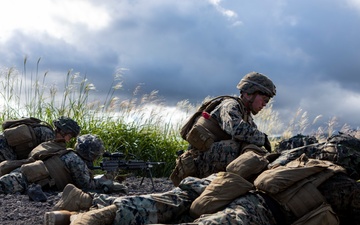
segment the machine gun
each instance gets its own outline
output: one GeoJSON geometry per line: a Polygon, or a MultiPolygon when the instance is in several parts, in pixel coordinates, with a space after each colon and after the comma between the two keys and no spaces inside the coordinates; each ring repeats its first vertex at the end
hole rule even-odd
{"type": "MultiPolygon", "coordinates": [[[[115,173],[122,170],[129,171],[140,170],[146,173],[147,172],[149,176],[154,190],[155,190],[155,188],[152,176],[151,169],[154,165],[160,165],[165,163],[163,162],[153,162],[140,160],[136,159],[126,160],[126,156],[124,153],[120,152],[116,152],[112,153],[106,151],[103,155],[103,161],[100,162],[100,166],[94,166],[90,169],[100,169],[109,173],[115,173]]],[[[140,185],[141,186],[144,180],[145,176],[143,175],[140,185]]],[[[131,156],[135,157],[135,156],[131,154],[131,156]]]]}

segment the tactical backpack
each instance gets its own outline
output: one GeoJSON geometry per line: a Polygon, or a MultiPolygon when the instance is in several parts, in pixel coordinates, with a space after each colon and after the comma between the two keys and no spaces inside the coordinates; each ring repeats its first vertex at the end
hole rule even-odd
{"type": "MultiPolygon", "coordinates": [[[[57,190],[61,190],[69,183],[73,183],[73,180],[71,176],[69,171],[64,163],[60,158],[62,156],[71,152],[75,152],[71,149],[66,147],[66,144],[62,142],[58,142],[56,140],[52,141],[45,142],[33,149],[29,154],[29,156],[37,161],[43,161],[45,167],[48,175],[48,177],[40,179],[36,176],[35,177],[39,180],[35,181],[42,186],[48,185],[51,187],[55,185],[57,190]]],[[[40,167],[35,168],[29,166],[30,170],[29,173],[36,173],[33,171],[40,167]]],[[[43,171],[43,173],[47,173],[43,171]]]]}
{"type": "Polygon", "coordinates": [[[328,179],[336,173],[345,173],[345,169],[331,162],[324,160],[310,159],[304,154],[297,159],[284,166],[279,166],[273,169],[267,170],[262,173],[255,179],[254,184],[258,190],[266,193],[278,202],[285,210],[289,212],[297,218],[308,222],[303,224],[299,220],[297,224],[301,224],[311,225],[317,223],[310,223],[309,217],[314,222],[319,220],[315,218],[321,218],[328,221],[328,224],[338,224],[338,219],[326,202],[325,198],[317,188],[322,183],[328,179]],[[320,206],[326,206],[325,210],[320,206]],[[309,216],[315,212],[315,215],[309,216]]]}
{"type": "Polygon", "coordinates": [[[35,147],[40,143],[38,139],[35,134],[34,128],[37,127],[43,126],[53,130],[53,128],[47,123],[39,119],[32,117],[27,118],[23,118],[15,120],[8,120],[3,122],[2,127],[5,139],[10,147],[14,150],[16,154],[18,159],[25,159],[28,157],[28,153],[35,147]]]}
{"type": "Polygon", "coordinates": [[[203,103],[193,115],[189,118],[180,131],[181,137],[189,143],[191,148],[182,154],[177,157],[176,161],[176,165],[170,176],[170,178],[177,187],[182,179],[188,176],[197,176],[197,171],[195,165],[194,160],[200,152],[207,151],[214,142],[222,140],[227,140],[231,139],[231,136],[221,129],[219,125],[215,119],[211,117],[210,112],[225,99],[231,98],[239,101],[237,97],[225,95],[219,96],[212,99],[203,103]]]}
{"type": "Polygon", "coordinates": [[[221,129],[218,123],[215,119],[211,117],[209,113],[218,105],[225,99],[232,98],[239,102],[238,97],[231,96],[227,95],[222,95],[224,96],[219,96],[212,99],[203,103],[198,109],[187,121],[180,131],[181,136],[184,140],[188,141],[190,145],[196,149],[201,151],[205,151],[209,149],[212,143],[222,140],[226,140],[231,139],[231,136],[221,129]]]}

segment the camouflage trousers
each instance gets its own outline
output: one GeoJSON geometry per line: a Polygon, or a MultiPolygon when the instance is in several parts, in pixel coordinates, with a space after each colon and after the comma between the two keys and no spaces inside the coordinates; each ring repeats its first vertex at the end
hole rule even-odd
{"type": "Polygon", "coordinates": [[[8,145],[6,140],[3,134],[0,134],[0,162],[7,160],[12,160],[17,158],[16,155],[16,154],[10,146],[8,145]]]}
{"type": "Polygon", "coordinates": [[[200,152],[194,160],[195,165],[197,169],[197,176],[201,178],[206,177],[210,175],[221,171],[225,171],[227,165],[239,156],[240,152],[240,143],[232,140],[225,140],[223,141],[215,142],[208,151],[204,152],[200,152]]]}
{"type": "Polygon", "coordinates": [[[115,220],[113,224],[121,224],[136,225],[143,224],[166,223],[178,223],[178,221],[192,221],[187,214],[191,204],[204,190],[215,177],[216,176],[209,176],[209,177],[202,179],[192,177],[188,177],[183,180],[182,181],[179,186],[170,191],[157,194],[149,194],[136,196],[132,196],[110,197],[105,194],[95,194],[93,200],[93,205],[100,207],[104,207],[114,203],[117,207],[117,210],[115,220]]]}
{"type": "Polygon", "coordinates": [[[188,214],[191,204],[205,189],[216,176],[215,174],[202,179],[191,177],[187,177],[181,181],[179,187],[167,192],[156,194],[151,194],[135,196],[110,197],[104,194],[96,194],[93,200],[93,204],[102,207],[112,204],[116,204],[117,210],[115,220],[113,224],[127,224],[131,225],[140,224],[156,224],[160,223],[165,224],[227,224],[262,225],[276,225],[275,220],[271,212],[268,208],[263,198],[259,195],[254,193],[250,193],[236,199],[225,209],[214,214],[204,215],[194,221],[188,214]]]}
{"type": "Polygon", "coordinates": [[[7,194],[11,194],[19,192],[19,193],[23,193],[27,190],[28,186],[28,183],[24,175],[20,172],[20,168],[19,168],[17,169],[16,169],[10,173],[2,176],[0,178],[0,193],[7,194]]]}
{"type": "Polygon", "coordinates": [[[191,223],[184,223],[186,224],[211,225],[209,224],[218,225],[224,225],[226,224],[230,225],[234,224],[243,225],[275,225],[276,223],[272,213],[267,206],[264,199],[258,194],[254,193],[249,193],[236,199],[231,203],[223,210],[217,212],[213,214],[206,214],[201,216],[197,219],[191,223]]]}

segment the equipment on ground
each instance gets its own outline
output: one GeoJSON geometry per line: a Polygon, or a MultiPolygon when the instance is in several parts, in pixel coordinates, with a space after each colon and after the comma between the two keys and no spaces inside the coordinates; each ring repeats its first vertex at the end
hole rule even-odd
{"type": "MultiPolygon", "coordinates": [[[[135,159],[125,160],[126,156],[124,153],[120,152],[115,152],[111,153],[106,151],[103,155],[103,161],[100,162],[100,166],[94,166],[89,169],[100,169],[107,172],[108,173],[113,174],[120,171],[141,171],[148,174],[152,184],[154,191],[155,189],[154,183],[153,181],[151,169],[154,165],[158,165],[165,164],[165,162],[153,162],[135,159]]],[[[144,174],[141,181],[140,186],[141,186],[144,180],[146,174],[144,174]]],[[[136,156],[134,155],[130,155],[134,157],[136,156]]]]}

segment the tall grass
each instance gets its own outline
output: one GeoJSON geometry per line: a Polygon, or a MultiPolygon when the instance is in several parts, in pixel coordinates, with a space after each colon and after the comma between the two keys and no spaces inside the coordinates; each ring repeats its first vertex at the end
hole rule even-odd
{"type": "MultiPolygon", "coordinates": [[[[135,89],[131,99],[121,101],[121,78],[123,70],[118,70],[114,76],[114,80],[104,100],[96,100],[96,87],[85,77],[81,77],[79,73],[75,73],[70,69],[64,76],[64,87],[60,91],[56,85],[49,85],[47,81],[49,75],[47,71],[41,75],[38,69],[40,58],[38,62],[35,74],[28,74],[26,67],[27,60],[25,58],[23,73],[14,68],[2,68],[0,72],[1,99],[0,106],[0,122],[9,119],[14,119],[22,117],[36,117],[50,123],[55,119],[61,116],[69,116],[79,123],[82,129],[81,134],[89,133],[98,135],[104,142],[107,151],[113,152],[118,151],[134,155],[143,160],[167,162],[163,165],[154,167],[153,172],[155,176],[168,176],[175,165],[176,151],[187,148],[187,143],[178,137],[178,125],[171,123],[171,118],[177,115],[161,114],[161,104],[156,91],[147,94],[139,95],[139,88],[135,89]],[[151,104],[157,106],[151,108],[151,104]]],[[[75,143],[70,143],[70,148],[75,143]]]]}
{"type": "MultiPolygon", "coordinates": [[[[0,73],[0,122],[9,119],[14,119],[22,117],[36,117],[49,123],[61,116],[67,116],[73,118],[82,127],[81,134],[89,133],[98,135],[104,142],[107,151],[112,152],[120,151],[126,154],[133,154],[144,160],[165,162],[164,166],[158,166],[153,169],[154,176],[168,176],[175,165],[176,151],[187,148],[187,143],[180,138],[179,130],[183,122],[199,107],[191,104],[186,100],[179,102],[172,111],[165,107],[157,95],[157,90],[147,94],[140,94],[140,85],[135,89],[132,96],[127,98],[122,95],[122,78],[127,69],[119,69],[115,72],[113,80],[105,97],[99,99],[95,85],[84,76],[70,70],[64,74],[63,86],[60,90],[56,85],[47,83],[50,75],[47,71],[40,75],[39,70],[40,58],[37,62],[35,72],[27,73],[27,58],[25,58],[22,73],[15,68],[1,68],[0,73]]],[[[306,133],[309,126],[315,124],[322,115],[317,116],[311,123],[306,112],[300,109],[295,113],[291,121],[287,124],[280,120],[277,112],[273,110],[273,100],[271,100],[266,108],[261,111],[255,118],[258,128],[272,137],[280,137],[280,139],[271,138],[272,144],[276,141],[301,133],[306,133]]],[[[337,122],[336,117],[330,119],[325,127],[320,126],[314,134],[319,138],[325,138],[334,133],[337,122]]],[[[352,131],[349,127],[344,124],[343,131],[352,131]]],[[[70,143],[69,147],[72,147],[74,143],[70,143]]]]}

